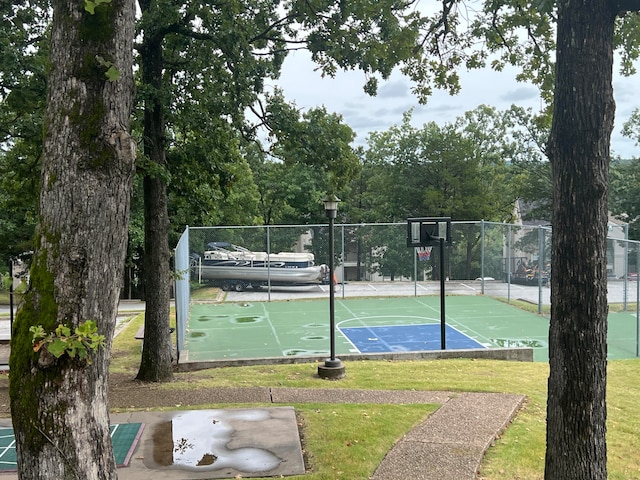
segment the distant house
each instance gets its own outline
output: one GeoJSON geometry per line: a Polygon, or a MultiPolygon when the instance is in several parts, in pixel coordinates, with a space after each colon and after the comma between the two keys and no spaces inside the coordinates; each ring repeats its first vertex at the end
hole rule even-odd
{"type": "Polygon", "coordinates": [[[12,265],[13,283],[13,289],[15,290],[22,284],[28,284],[29,280],[29,273],[30,263],[26,260],[31,258],[30,257],[31,252],[22,255],[18,258],[11,258],[12,265]]]}
{"type": "MultiPolygon", "coordinates": [[[[537,265],[541,252],[544,264],[550,263],[551,221],[532,219],[532,213],[537,210],[537,205],[517,200],[514,209],[514,223],[517,227],[514,231],[510,242],[511,248],[505,245],[505,259],[509,259],[511,263],[511,272],[515,272],[521,263],[531,265],[537,265]],[[536,233],[539,229],[548,232],[541,237],[544,251],[540,252],[540,242],[536,243],[536,233]]],[[[607,264],[607,273],[609,278],[619,278],[630,272],[626,269],[628,255],[627,246],[628,224],[615,218],[610,215],[608,221],[607,264]]]]}

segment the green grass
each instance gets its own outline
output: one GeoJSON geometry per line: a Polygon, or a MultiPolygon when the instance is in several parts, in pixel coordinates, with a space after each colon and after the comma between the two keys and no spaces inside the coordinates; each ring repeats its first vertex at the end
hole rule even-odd
{"type": "Polygon", "coordinates": [[[192,301],[215,301],[221,292],[220,288],[209,286],[205,284],[201,285],[197,284],[191,284],[190,296],[192,301]]]}
{"type": "MultiPolygon", "coordinates": [[[[425,361],[355,361],[346,363],[347,377],[334,382],[317,379],[317,364],[269,365],[213,369],[175,374],[175,382],[159,385],[158,389],[253,386],[407,390],[432,390],[521,393],[527,396],[526,404],[506,431],[488,451],[481,468],[481,477],[486,480],[511,479],[543,479],[546,426],[545,422],[548,364],[542,362],[530,363],[461,359],[425,361]]],[[[414,426],[421,422],[436,407],[428,405],[372,405],[300,404],[294,406],[298,413],[310,472],[303,477],[289,477],[295,480],[364,479],[371,475],[391,446],[414,426]]],[[[640,479],[640,409],[637,404],[640,393],[640,359],[609,361],[608,392],[608,437],[609,479],[614,480],[640,479]]],[[[139,365],[140,343],[132,338],[142,322],[142,314],[132,319],[114,343],[113,370],[134,376],[139,365]]]]}
{"type": "Polygon", "coordinates": [[[309,473],[303,476],[287,477],[292,479],[309,480],[350,479],[368,479],[385,455],[403,434],[418,424],[438,407],[434,405],[397,405],[347,404],[343,405],[321,404],[295,405],[300,421],[300,427],[303,433],[307,467],[309,473]]]}

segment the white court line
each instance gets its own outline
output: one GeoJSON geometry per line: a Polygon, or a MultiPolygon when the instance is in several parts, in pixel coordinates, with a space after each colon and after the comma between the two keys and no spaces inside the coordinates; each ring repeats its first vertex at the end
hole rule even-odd
{"type": "Polygon", "coordinates": [[[277,345],[280,351],[284,354],[284,352],[283,347],[279,338],[276,331],[275,327],[272,322],[269,314],[266,307],[266,303],[262,303],[263,314],[267,320],[270,327],[272,331],[272,333],[277,343],[277,345]]]}
{"type": "MultiPolygon", "coordinates": [[[[14,439],[7,447],[3,448],[0,452],[0,458],[2,458],[9,450],[14,449],[15,449],[15,436],[14,439]]],[[[1,463],[9,465],[17,464],[14,462],[2,461],[1,463]]]]}
{"type": "Polygon", "coordinates": [[[477,291],[477,288],[476,288],[471,285],[466,284],[461,282],[460,285],[461,286],[473,291],[477,291]]]}
{"type": "MultiPolygon", "coordinates": [[[[362,353],[354,343],[350,340],[348,336],[343,333],[339,326],[341,322],[342,323],[347,320],[343,320],[343,321],[337,323],[335,326],[336,329],[341,335],[352,347],[351,351],[354,351],[358,353],[362,353]]],[[[350,314],[357,319],[359,319],[358,318],[349,308],[344,305],[344,302],[340,301],[337,302],[350,314]]]]}
{"type": "Polygon", "coordinates": [[[373,290],[376,291],[377,291],[379,290],[372,285],[373,284],[368,283],[367,286],[373,290]]]}
{"type": "MultiPolygon", "coordinates": [[[[445,323],[452,326],[466,335],[466,331],[467,332],[471,332],[473,336],[467,335],[477,341],[477,342],[482,344],[481,339],[483,339],[488,342],[489,345],[494,345],[490,338],[487,337],[461,323],[447,314],[445,308],[445,323]],[[456,327],[458,326],[466,330],[461,330],[456,327]]],[[[437,309],[421,301],[417,301],[422,305],[433,310],[435,312],[440,312],[440,309],[437,309]]]]}

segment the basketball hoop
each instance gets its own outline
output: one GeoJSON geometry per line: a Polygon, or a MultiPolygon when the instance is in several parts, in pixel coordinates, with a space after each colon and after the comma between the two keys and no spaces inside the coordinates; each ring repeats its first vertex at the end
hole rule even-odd
{"type": "Polygon", "coordinates": [[[424,246],[420,247],[416,247],[416,251],[419,259],[421,261],[429,261],[433,247],[431,246],[424,246]]]}

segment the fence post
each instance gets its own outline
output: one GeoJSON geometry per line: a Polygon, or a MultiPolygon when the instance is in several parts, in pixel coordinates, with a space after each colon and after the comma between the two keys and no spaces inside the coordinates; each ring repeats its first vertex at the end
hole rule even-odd
{"type": "Polygon", "coordinates": [[[511,276],[511,265],[512,243],[512,225],[508,223],[507,234],[507,254],[506,265],[507,287],[507,300],[510,304],[510,298],[511,276]]]}
{"type": "Polygon", "coordinates": [[[542,296],[542,265],[544,254],[544,232],[543,228],[540,224],[538,227],[539,252],[538,253],[538,314],[542,314],[543,309],[542,308],[543,299],[542,296]]]}
{"type": "Polygon", "coordinates": [[[484,270],[485,258],[485,221],[481,219],[481,292],[483,296],[485,293],[485,274],[484,270]]]}
{"type": "MultiPolygon", "coordinates": [[[[624,225],[625,248],[624,246],[624,275],[625,279],[624,282],[623,305],[623,311],[627,312],[628,306],[627,290],[628,282],[629,270],[628,265],[629,259],[628,224],[628,223],[624,225]]],[[[613,241],[611,245],[615,245],[615,241],[613,241]]],[[[615,258],[615,253],[613,254],[614,258],[615,258]]],[[[636,277],[636,281],[639,279],[636,277]]]]}
{"type": "Polygon", "coordinates": [[[342,280],[341,284],[342,298],[345,299],[345,264],[346,260],[345,245],[345,227],[344,222],[341,226],[341,272],[341,276],[342,280]]]}
{"type": "Polygon", "coordinates": [[[270,241],[270,226],[266,224],[266,232],[267,254],[267,285],[268,297],[267,301],[270,302],[271,300],[271,281],[270,272],[271,274],[270,267],[270,256],[271,252],[270,241]]]}
{"type": "Polygon", "coordinates": [[[637,271],[640,270],[640,243],[636,243],[636,273],[638,273],[638,277],[636,277],[636,357],[640,357],[640,272],[637,271]]]}

